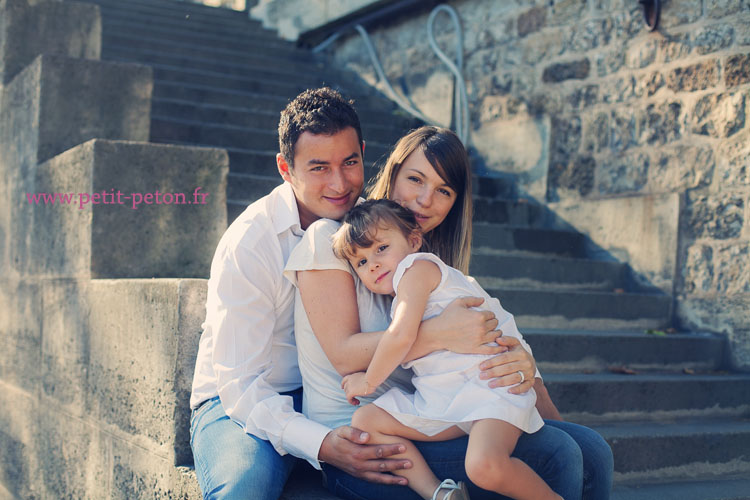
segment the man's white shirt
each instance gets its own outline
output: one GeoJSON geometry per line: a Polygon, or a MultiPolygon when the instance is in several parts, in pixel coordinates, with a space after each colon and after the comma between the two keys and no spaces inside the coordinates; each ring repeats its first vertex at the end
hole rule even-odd
{"type": "Polygon", "coordinates": [[[207,296],[206,315],[197,358],[190,405],[194,409],[204,401],[218,395],[228,416],[243,426],[245,432],[269,441],[281,455],[288,453],[307,460],[319,470],[318,453],[323,440],[331,429],[308,419],[293,409],[291,397],[278,394],[299,388],[302,384],[294,335],[294,287],[282,274],[291,252],[303,236],[295,197],[291,186],[286,182],[266,196],[250,205],[229,227],[219,242],[212,262],[207,296]]]}

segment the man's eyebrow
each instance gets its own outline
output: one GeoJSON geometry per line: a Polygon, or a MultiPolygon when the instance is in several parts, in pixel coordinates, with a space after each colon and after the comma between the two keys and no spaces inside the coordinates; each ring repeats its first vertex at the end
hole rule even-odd
{"type": "Polygon", "coordinates": [[[310,165],[328,165],[330,162],[326,160],[318,159],[313,158],[313,159],[308,160],[307,164],[310,165]]]}

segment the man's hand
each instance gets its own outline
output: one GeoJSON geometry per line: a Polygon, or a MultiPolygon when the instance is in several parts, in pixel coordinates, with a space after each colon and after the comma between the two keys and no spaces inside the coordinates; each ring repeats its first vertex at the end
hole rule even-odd
{"type": "Polygon", "coordinates": [[[344,377],[342,381],[341,388],[345,391],[347,399],[351,405],[358,405],[361,403],[355,396],[366,396],[372,393],[376,388],[369,386],[366,380],[366,372],[356,372],[344,377]]]}
{"type": "Polygon", "coordinates": [[[493,387],[502,387],[513,386],[508,391],[514,394],[522,394],[531,389],[534,384],[536,368],[534,358],[523,347],[518,339],[514,337],[500,337],[494,340],[500,345],[505,347],[507,351],[481,363],[479,367],[481,371],[480,378],[490,380],[488,386],[493,387]],[[519,371],[523,372],[523,383],[519,383],[522,379],[519,371]]]}
{"type": "Polygon", "coordinates": [[[355,477],[376,483],[403,485],[407,485],[409,481],[405,478],[387,473],[391,471],[411,468],[412,464],[409,460],[386,458],[406,451],[405,444],[367,445],[369,434],[348,426],[342,426],[330,432],[323,441],[319,453],[319,459],[334,466],[355,477]]]}
{"type": "Polygon", "coordinates": [[[432,332],[431,337],[436,349],[446,349],[456,353],[469,354],[495,354],[504,352],[508,349],[502,346],[487,345],[496,339],[500,333],[496,329],[499,323],[493,312],[471,309],[479,306],[484,302],[484,298],[474,297],[462,297],[452,301],[439,316],[423,322],[423,327],[428,326],[432,332]],[[435,319],[437,324],[427,324],[435,319]]]}

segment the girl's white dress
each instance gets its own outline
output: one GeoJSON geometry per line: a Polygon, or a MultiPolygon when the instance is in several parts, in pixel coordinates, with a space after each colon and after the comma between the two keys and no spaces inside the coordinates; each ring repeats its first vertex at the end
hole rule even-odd
{"type": "MultiPolygon", "coordinates": [[[[403,424],[426,435],[432,436],[456,424],[467,433],[473,421],[490,418],[505,421],[530,434],[542,428],[543,421],[535,407],[536,395],[533,389],[522,395],[509,394],[508,388],[489,388],[487,380],[480,380],[478,364],[494,356],[457,354],[449,351],[437,351],[403,365],[414,372],[412,382],[417,391],[412,395],[398,388],[393,388],[375,400],[374,404],[385,410],[403,424]]],[[[444,263],[435,255],[428,253],[416,253],[408,256],[399,264],[393,278],[394,289],[398,290],[398,284],[404,273],[417,260],[429,260],[438,266],[442,275],[440,283],[430,295],[422,320],[438,315],[454,299],[465,296],[479,296],[486,300],[479,309],[492,310],[499,322],[498,328],[506,336],[517,337],[528,352],[532,352],[517,330],[513,316],[503,309],[498,300],[489,296],[476,281],[444,263]]],[[[390,309],[392,316],[399,301],[397,294],[390,309]]]]}

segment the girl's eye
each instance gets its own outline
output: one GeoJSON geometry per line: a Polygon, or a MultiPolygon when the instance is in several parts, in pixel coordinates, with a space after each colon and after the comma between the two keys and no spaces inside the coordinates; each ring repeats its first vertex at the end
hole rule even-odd
{"type": "Polygon", "coordinates": [[[421,183],[421,179],[419,177],[413,176],[409,176],[408,179],[409,180],[416,183],[421,183]]]}
{"type": "Polygon", "coordinates": [[[362,259],[358,261],[357,266],[358,267],[360,267],[366,264],[367,260],[366,259],[362,259]]]}
{"type": "Polygon", "coordinates": [[[378,247],[378,251],[382,252],[383,251],[389,246],[385,244],[383,245],[382,245],[378,247]]]}
{"type": "Polygon", "coordinates": [[[449,191],[445,189],[439,189],[438,191],[446,196],[451,197],[452,195],[453,194],[449,191]]]}

